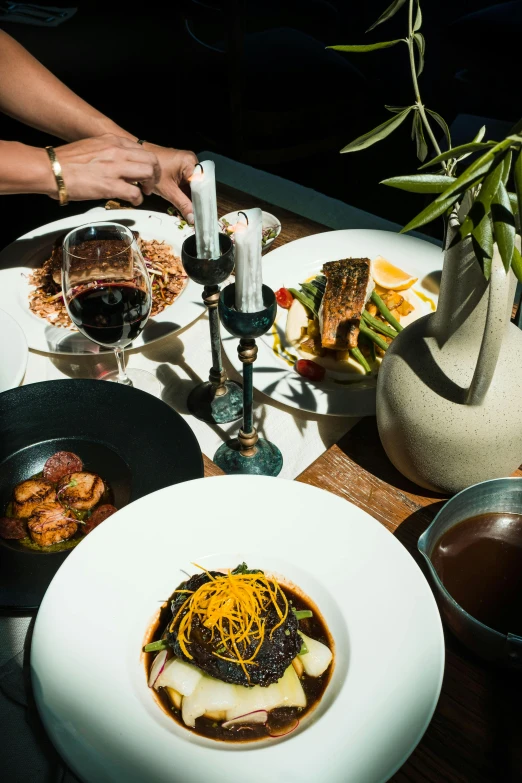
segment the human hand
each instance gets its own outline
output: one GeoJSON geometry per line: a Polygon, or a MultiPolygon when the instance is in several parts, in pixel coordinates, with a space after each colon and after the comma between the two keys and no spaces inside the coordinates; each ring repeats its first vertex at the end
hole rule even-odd
{"type": "MultiPolygon", "coordinates": [[[[158,159],[154,153],[133,141],[111,134],[107,134],[98,137],[88,138],[54,148],[62,169],[62,173],[69,200],[105,199],[120,198],[137,206],[143,201],[143,194],[148,195],[155,189],[161,173],[158,159]],[[140,182],[141,190],[135,183],[140,182]]],[[[58,198],[57,190],[48,193],[54,198],[58,198]]]]}
{"type": "Polygon", "coordinates": [[[186,221],[192,225],[194,221],[192,202],[187,194],[189,179],[197,162],[197,157],[192,151],[174,149],[148,143],[144,143],[145,149],[152,151],[158,159],[160,170],[160,177],[153,189],[153,191],[174,205],[181,213],[186,221]]]}

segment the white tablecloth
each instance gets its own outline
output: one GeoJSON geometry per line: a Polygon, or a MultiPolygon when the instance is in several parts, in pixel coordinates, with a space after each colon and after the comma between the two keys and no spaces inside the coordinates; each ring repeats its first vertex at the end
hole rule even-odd
{"type": "MultiPolygon", "coordinates": [[[[39,727],[34,710],[26,710],[27,694],[23,674],[23,650],[30,617],[1,617],[0,622],[0,728],[2,735],[0,766],[1,778],[12,783],[64,783],[74,778],[60,763],[39,727]]],[[[204,453],[211,458],[221,443],[238,433],[238,423],[212,427],[191,417],[186,410],[186,397],[194,384],[207,379],[211,361],[207,317],[203,317],[177,334],[163,339],[141,350],[128,352],[128,366],[146,369],[156,374],[162,385],[162,398],[188,420],[204,453]]],[[[308,189],[211,153],[201,152],[199,159],[215,158],[220,181],[255,195],[265,200],[308,217],[331,228],[371,228],[393,230],[399,226],[308,189]]],[[[277,444],[283,453],[284,463],[282,477],[293,479],[354,425],[357,420],[339,417],[319,416],[284,406],[256,392],[255,397],[255,421],[262,435],[277,444]]],[[[97,378],[104,370],[116,368],[112,355],[78,357],[51,355],[30,351],[24,384],[63,378],[97,378]]],[[[229,377],[238,379],[236,373],[225,360],[229,377]]]]}

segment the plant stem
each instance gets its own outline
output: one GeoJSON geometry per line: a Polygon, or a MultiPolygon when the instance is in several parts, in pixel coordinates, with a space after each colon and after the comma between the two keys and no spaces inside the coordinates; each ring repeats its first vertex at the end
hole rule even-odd
{"type": "MultiPolygon", "coordinates": [[[[410,60],[410,65],[414,90],[417,108],[430,139],[438,156],[441,154],[441,150],[435,137],[428,119],[421,99],[417,76],[414,49],[415,45],[413,27],[413,5],[415,0],[409,0],[409,15],[408,22],[409,26],[408,39],[408,44],[410,60]]],[[[447,172],[449,167],[447,162],[443,162],[443,169],[447,172]]]]}

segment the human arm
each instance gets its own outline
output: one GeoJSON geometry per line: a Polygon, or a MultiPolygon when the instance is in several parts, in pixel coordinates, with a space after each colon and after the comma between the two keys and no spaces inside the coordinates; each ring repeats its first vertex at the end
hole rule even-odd
{"type": "MultiPolygon", "coordinates": [[[[134,136],[80,98],[11,37],[0,30],[0,110],[19,121],[69,142],[77,143],[55,148],[70,198],[120,198],[139,204],[142,198],[136,188],[131,194],[126,186],[137,180],[143,185],[143,180],[133,175],[125,161],[150,165],[153,157],[156,168],[153,175],[145,178],[144,192],[155,192],[172,202],[187,219],[193,210],[190,201],[182,190],[192,172],[197,158],[192,152],[167,148],[152,144],[138,145],[134,136]],[[103,177],[106,186],[117,177],[118,189],[107,195],[101,186],[102,195],[87,195],[97,190],[89,180],[104,168],[103,163],[118,163],[118,172],[114,167],[103,177]],[[92,155],[94,138],[108,135],[123,140],[113,144],[112,151],[105,150],[105,157],[101,162],[92,155]],[[84,195],[78,194],[84,172],[88,186],[84,195]],[[130,150],[129,143],[136,151],[129,160],[130,152],[123,155],[122,148],[130,150]]],[[[49,164],[45,150],[29,147],[24,150],[10,150],[14,157],[10,162],[4,146],[4,153],[0,150],[0,178],[7,168],[8,180],[0,186],[0,192],[44,192],[56,198],[56,184],[49,193],[49,181],[40,170],[41,164],[49,164]],[[27,182],[31,169],[21,171],[16,179],[13,163],[30,166],[38,161],[39,181],[27,182]],[[13,189],[6,190],[10,180],[13,189]]],[[[55,182],[51,172],[51,185],[55,182]]]]}

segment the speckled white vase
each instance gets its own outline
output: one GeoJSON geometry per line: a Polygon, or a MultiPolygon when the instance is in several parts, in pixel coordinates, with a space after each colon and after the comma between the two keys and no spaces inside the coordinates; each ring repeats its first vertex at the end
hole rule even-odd
{"type": "Polygon", "coordinates": [[[428,489],[453,494],[479,481],[511,475],[522,462],[522,331],[510,323],[516,280],[512,272],[507,275],[495,247],[490,282],[485,281],[469,239],[449,247],[459,224],[456,214],[451,216],[437,311],[414,322],[398,335],[386,353],[379,372],[377,388],[377,422],[381,441],[390,460],[407,478],[428,489]]]}

